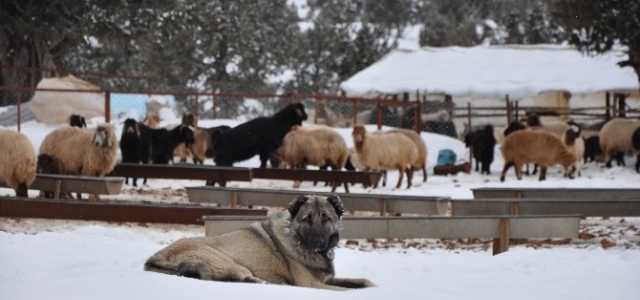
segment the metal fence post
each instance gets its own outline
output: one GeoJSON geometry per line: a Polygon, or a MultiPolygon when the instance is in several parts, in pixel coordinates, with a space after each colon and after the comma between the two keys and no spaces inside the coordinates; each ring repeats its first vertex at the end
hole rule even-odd
{"type": "Polygon", "coordinates": [[[106,123],[110,123],[111,107],[111,99],[110,95],[111,95],[110,91],[106,91],[105,94],[105,121],[106,123]]]}

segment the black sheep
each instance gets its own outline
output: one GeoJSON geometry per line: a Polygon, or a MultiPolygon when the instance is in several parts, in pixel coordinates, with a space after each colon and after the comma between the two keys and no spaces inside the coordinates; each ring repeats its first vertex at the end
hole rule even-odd
{"type": "Polygon", "coordinates": [[[583,157],[584,163],[591,162],[603,159],[603,155],[604,155],[600,146],[600,142],[599,136],[595,135],[590,137],[585,140],[585,149],[583,157]]]}
{"type": "Polygon", "coordinates": [[[171,161],[173,161],[173,151],[180,143],[185,143],[187,147],[188,147],[195,142],[193,130],[191,130],[189,126],[180,125],[170,130],[164,128],[156,129],[149,129],[151,133],[151,159],[153,164],[167,164],[171,161]]]}
{"type": "Polygon", "coordinates": [[[492,125],[486,125],[485,127],[469,133],[465,135],[464,139],[466,147],[471,147],[473,156],[476,161],[475,171],[478,172],[480,168],[480,163],[482,163],[480,174],[490,174],[490,166],[493,161],[496,142],[494,135],[494,130],[492,125]]]}
{"type": "MultiPolygon", "coordinates": [[[[120,148],[122,156],[122,163],[147,164],[151,162],[151,151],[152,147],[151,142],[152,138],[151,129],[143,124],[136,121],[133,119],[129,118],[125,120],[120,140],[120,148]]],[[[133,186],[137,186],[137,178],[133,178],[133,186]]],[[[125,184],[128,184],[128,178],[125,179],[125,184]]],[[[145,178],[144,183],[148,180],[145,178]]]]}
{"type": "Polygon", "coordinates": [[[636,166],[635,164],[636,171],[640,173],[640,128],[639,128],[634,131],[634,132],[632,136],[632,143],[634,150],[638,153],[637,155],[636,166]]]}
{"type": "Polygon", "coordinates": [[[260,157],[261,163],[260,167],[265,168],[271,153],[279,148],[286,133],[289,132],[293,125],[301,125],[303,121],[307,119],[307,115],[304,110],[304,106],[298,103],[288,105],[288,106],[270,117],[260,117],[241,124],[229,130],[219,133],[213,145],[215,155],[214,160],[217,166],[231,166],[236,162],[247,160],[258,154],[260,157]]]}
{"type": "Polygon", "coordinates": [[[75,114],[74,114],[69,117],[69,125],[72,127],[86,128],[87,127],[85,119],[83,116],[75,114]]]}

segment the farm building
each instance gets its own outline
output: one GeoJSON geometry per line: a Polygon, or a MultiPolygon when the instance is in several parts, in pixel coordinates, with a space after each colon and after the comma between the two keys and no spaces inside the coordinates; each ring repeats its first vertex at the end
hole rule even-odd
{"type": "Polygon", "coordinates": [[[640,109],[639,80],[632,68],[619,68],[616,63],[626,58],[620,51],[596,56],[588,56],[569,46],[549,45],[493,45],[471,47],[425,47],[415,50],[393,50],[375,63],[342,83],[341,88],[348,97],[389,97],[413,101],[417,98],[423,100],[444,100],[459,108],[471,103],[474,107],[493,106],[505,106],[505,102],[516,102],[521,106],[530,106],[556,108],[605,107],[605,98],[615,107],[621,104],[620,108],[640,109]]]}

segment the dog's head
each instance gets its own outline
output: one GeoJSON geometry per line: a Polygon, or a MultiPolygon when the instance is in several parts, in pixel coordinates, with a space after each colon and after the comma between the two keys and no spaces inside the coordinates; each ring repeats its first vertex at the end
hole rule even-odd
{"type": "Polygon", "coordinates": [[[310,251],[317,252],[327,251],[336,246],[339,241],[339,232],[342,228],[342,216],[344,213],[344,208],[339,197],[334,195],[329,197],[313,195],[298,196],[289,206],[288,210],[291,216],[290,228],[292,232],[300,242],[301,246],[310,251]]]}

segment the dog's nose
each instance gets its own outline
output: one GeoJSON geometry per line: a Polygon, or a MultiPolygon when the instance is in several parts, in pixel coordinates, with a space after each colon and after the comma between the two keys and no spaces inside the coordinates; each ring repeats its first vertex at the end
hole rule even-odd
{"type": "Polygon", "coordinates": [[[325,242],[324,238],[320,237],[316,237],[314,238],[313,238],[311,242],[312,242],[312,247],[316,249],[323,249],[325,244],[325,242]]]}

